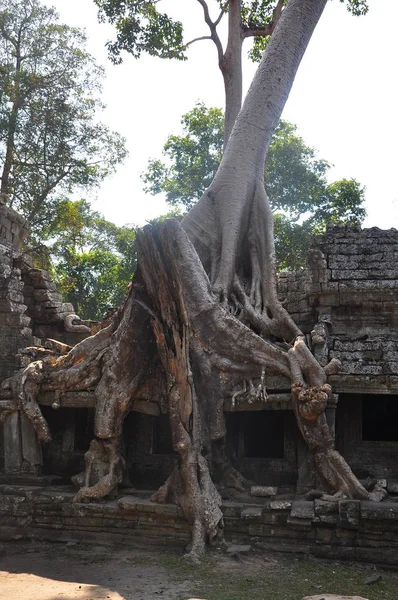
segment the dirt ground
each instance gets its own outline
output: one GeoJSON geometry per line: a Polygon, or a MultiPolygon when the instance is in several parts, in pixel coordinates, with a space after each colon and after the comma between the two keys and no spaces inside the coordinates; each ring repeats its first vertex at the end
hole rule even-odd
{"type": "Polygon", "coordinates": [[[0,600],[160,600],[184,600],[193,599],[216,600],[301,600],[302,596],[325,593],[356,594],[371,600],[387,599],[394,600],[398,599],[398,574],[394,572],[380,572],[372,566],[350,565],[312,559],[308,557],[290,556],[279,554],[268,555],[252,553],[230,556],[220,552],[214,552],[206,557],[200,566],[188,566],[181,557],[181,552],[173,550],[132,549],[115,545],[87,545],[72,542],[66,543],[27,542],[21,540],[0,544],[0,600]]]}
{"type": "Polygon", "coordinates": [[[155,563],[154,557],[150,552],[121,549],[113,545],[84,546],[70,542],[66,544],[36,542],[26,543],[3,543],[0,559],[0,598],[6,600],[100,600],[104,599],[115,600],[173,600],[186,597],[187,586],[182,583],[169,581],[165,568],[155,563]]]}

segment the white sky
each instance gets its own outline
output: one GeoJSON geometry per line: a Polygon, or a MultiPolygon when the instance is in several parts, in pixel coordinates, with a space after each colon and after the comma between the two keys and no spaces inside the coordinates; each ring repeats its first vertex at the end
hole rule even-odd
{"type": "MultiPolygon", "coordinates": [[[[366,188],[367,226],[398,227],[398,194],[396,182],[398,167],[398,115],[397,44],[398,0],[369,0],[370,10],[366,17],[352,17],[338,0],[329,0],[300,68],[283,117],[296,124],[306,143],[318,149],[320,156],[335,165],[330,174],[331,180],[354,177],[366,188]]],[[[224,106],[222,78],[218,70],[214,45],[209,41],[201,41],[191,47],[188,61],[184,63],[142,56],[138,61],[126,55],[122,65],[114,66],[108,60],[104,44],[113,37],[112,27],[97,23],[97,10],[92,0],[45,0],[46,4],[56,7],[63,23],[86,28],[89,39],[88,49],[107,70],[103,99],[108,106],[101,120],[126,137],[130,156],[113,177],[104,182],[93,205],[109,219],[120,225],[127,223],[142,224],[149,219],[167,211],[167,205],[159,196],[153,197],[144,193],[140,173],[145,170],[149,157],[159,157],[166,137],[171,133],[179,133],[181,115],[192,109],[198,99],[210,106],[224,106]]],[[[183,21],[187,34],[186,39],[207,34],[198,0],[161,0],[161,6],[183,21]]],[[[247,60],[245,64],[245,88],[249,85],[255,66],[247,60]]]]}

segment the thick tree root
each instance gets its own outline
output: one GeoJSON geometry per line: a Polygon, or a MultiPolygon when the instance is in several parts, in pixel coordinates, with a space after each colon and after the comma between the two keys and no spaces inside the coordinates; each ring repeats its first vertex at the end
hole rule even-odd
{"type": "Polygon", "coordinates": [[[253,483],[249,481],[240,473],[234,468],[226,452],[226,438],[224,437],[220,439],[212,442],[212,475],[217,486],[223,497],[237,496],[247,490],[253,483]]]}
{"type": "Polygon", "coordinates": [[[190,340],[193,335],[185,303],[181,281],[181,274],[176,266],[175,258],[180,250],[165,228],[160,229],[157,236],[153,235],[154,231],[147,228],[138,238],[138,245],[142,257],[144,281],[155,310],[152,325],[166,378],[168,391],[168,410],[172,433],[174,450],[179,454],[180,463],[166,483],[153,498],[164,501],[171,497],[181,508],[192,529],[191,549],[185,557],[191,562],[197,562],[204,551],[206,542],[220,535],[223,523],[221,508],[221,498],[211,478],[207,461],[202,454],[205,445],[205,441],[197,395],[193,382],[190,357],[190,340]],[[149,274],[154,272],[158,273],[156,284],[149,274]]]}
{"type": "MultiPolygon", "coordinates": [[[[259,268],[269,248],[267,241],[258,256],[251,255],[252,284],[235,275],[237,301],[244,315],[240,321],[213,294],[209,279],[194,248],[177,222],[167,221],[155,227],[147,227],[137,238],[140,268],[124,305],[108,327],[80,343],[62,356],[50,354],[33,363],[9,382],[22,409],[32,422],[40,439],[48,441],[50,434],[37,402],[39,390],[54,390],[59,396],[63,391],[96,388],[95,436],[86,455],[85,474],[75,480],[81,487],[73,501],[79,502],[102,498],[110,494],[122,480],[124,464],[119,452],[123,421],[139,392],[161,399],[165,397],[172,431],[173,446],[179,457],[179,463],[171,476],[152,498],[159,502],[173,501],[179,505],[192,528],[192,541],[187,558],[195,563],[209,541],[222,539],[223,521],[220,496],[211,477],[222,489],[243,491],[247,483],[232,466],[225,454],[225,426],[223,403],[226,397],[231,397],[239,384],[246,380],[245,397],[266,401],[265,375],[274,374],[290,377],[296,417],[300,430],[314,457],[319,476],[332,491],[356,498],[369,498],[342,457],[337,453],[326,421],[325,410],[332,389],[326,384],[327,372],[335,372],[335,364],[321,367],[309,350],[301,336],[297,336],[293,346],[284,341],[298,332],[296,327],[279,306],[274,292],[268,290],[263,279],[260,286],[258,277],[267,277],[270,287],[274,286],[273,262],[259,268]],[[283,320],[285,325],[279,345],[262,337],[267,331],[272,340],[283,320]],[[260,380],[260,386],[254,387],[251,380],[260,380]],[[245,322],[262,334],[256,334],[245,322]],[[259,313],[262,321],[254,321],[259,313]]],[[[262,202],[262,194],[258,192],[254,204],[262,202]]]]}
{"type": "Polygon", "coordinates": [[[326,376],[325,372],[310,352],[302,337],[296,340],[293,348],[289,352],[292,377],[292,395],[294,403],[294,408],[299,428],[313,455],[318,474],[323,482],[335,493],[340,493],[348,498],[370,499],[370,495],[360,483],[344,459],[334,448],[334,439],[331,434],[326,420],[325,411],[328,399],[332,392],[331,388],[326,382],[326,376]]]}
{"type": "Polygon", "coordinates": [[[105,441],[93,439],[90,444],[89,450],[85,453],[85,470],[84,474],[79,475],[74,478],[73,482],[79,485],[83,484],[80,489],[73,498],[73,502],[82,502],[94,499],[102,499],[109,495],[122,481],[124,472],[125,465],[124,460],[121,456],[118,448],[119,444],[119,440],[107,440],[105,441]],[[104,470],[108,470],[107,474],[103,475],[104,470]]]}

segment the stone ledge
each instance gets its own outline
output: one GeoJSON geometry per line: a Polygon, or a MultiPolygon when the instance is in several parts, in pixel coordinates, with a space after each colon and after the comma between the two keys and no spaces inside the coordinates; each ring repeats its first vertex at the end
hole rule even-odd
{"type": "MultiPolygon", "coordinates": [[[[291,552],[306,552],[316,556],[337,559],[357,560],[381,564],[398,566],[398,505],[390,502],[378,503],[343,500],[337,502],[293,500],[280,499],[250,505],[237,502],[225,502],[223,506],[226,539],[237,544],[251,544],[257,548],[291,552]]],[[[123,496],[117,501],[76,504],[72,503],[73,491],[71,487],[57,486],[39,486],[0,485],[0,539],[11,539],[16,535],[53,539],[97,539],[102,536],[112,538],[116,535],[130,544],[139,543],[184,545],[189,538],[191,529],[176,505],[153,503],[141,492],[123,496]]]]}

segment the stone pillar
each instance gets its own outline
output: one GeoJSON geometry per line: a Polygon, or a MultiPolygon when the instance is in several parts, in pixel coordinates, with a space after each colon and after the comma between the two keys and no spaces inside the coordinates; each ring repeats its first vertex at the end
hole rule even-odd
{"type": "Polygon", "coordinates": [[[33,427],[25,415],[19,411],[15,411],[6,417],[4,423],[4,469],[6,474],[40,474],[42,467],[42,455],[41,446],[37,439],[33,427]]]}
{"type": "Polygon", "coordinates": [[[6,416],[4,423],[4,469],[7,474],[11,474],[20,473],[22,468],[22,453],[21,440],[20,417],[19,410],[6,416]]]}

